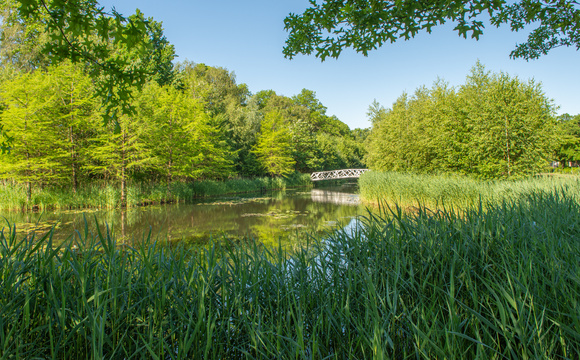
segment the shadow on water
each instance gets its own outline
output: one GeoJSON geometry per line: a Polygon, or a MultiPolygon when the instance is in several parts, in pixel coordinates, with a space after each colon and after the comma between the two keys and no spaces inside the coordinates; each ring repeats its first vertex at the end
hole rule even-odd
{"type": "Polygon", "coordinates": [[[201,246],[225,240],[241,243],[254,239],[266,246],[276,246],[280,243],[286,248],[297,246],[307,239],[306,233],[319,236],[346,225],[365,210],[359,204],[356,185],[348,184],[339,186],[307,190],[301,189],[250,195],[215,198],[188,204],[183,203],[132,208],[125,211],[113,210],[54,211],[42,213],[9,213],[6,220],[15,225],[21,234],[35,232],[42,235],[55,226],[54,238],[57,242],[66,240],[77,229],[84,229],[86,217],[90,232],[96,233],[96,221],[103,231],[107,225],[111,230],[113,235],[119,242],[135,244],[148,235],[150,230],[153,239],[176,244],[182,242],[192,246],[201,246]]]}

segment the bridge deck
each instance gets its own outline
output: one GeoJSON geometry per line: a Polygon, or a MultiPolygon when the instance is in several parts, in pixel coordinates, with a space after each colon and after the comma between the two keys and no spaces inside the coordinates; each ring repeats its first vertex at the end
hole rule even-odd
{"type": "Polygon", "coordinates": [[[343,169],[339,170],[327,171],[319,172],[315,172],[311,174],[311,180],[313,181],[330,180],[334,179],[353,178],[358,178],[363,173],[370,170],[366,169],[343,169]]]}

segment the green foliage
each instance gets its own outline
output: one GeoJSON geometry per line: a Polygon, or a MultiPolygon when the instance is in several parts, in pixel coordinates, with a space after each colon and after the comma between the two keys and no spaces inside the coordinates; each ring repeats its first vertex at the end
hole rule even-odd
{"type": "Polygon", "coordinates": [[[560,145],[556,152],[556,159],[561,162],[564,166],[568,166],[570,162],[580,163],[580,115],[572,116],[565,114],[557,118],[557,129],[560,140],[560,145]]]}
{"type": "Polygon", "coordinates": [[[258,359],[321,358],[354,359],[379,358],[405,359],[464,358],[506,359],[573,358],[580,352],[577,302],[580,247],[580,206],[565,192],[536,193],[496,205],[467,210],[460,216],[448,211],[431,212],[423,207],[409,214],[395,207],[380,214],[370,214],[350,231],[339,231],[323,239],[314,239],[307,248],[288,253],[280,248],[217,246],[206,249],[162,245],[147,238],[133,246],[116,242],[108,231],[92,234],[82,229],[68,242],[56,247],[50,233],[41,238],[16,238],[15,228],[7,226],[0,233],[0,331],[0,351],[6,358],[141,358],[184,359],[201,358],[232,359],[249,357],[258,359]]]}
{"type": "Polygon", "coordinates": [[[296,163],[295,170],[302,172],[309,172],[323,170],[332,170],[342,168],[354,168],[363,167],[362,160],[365,152],[361,141],[357,140],[347,125],[334,116],[326,116],[326,109],[317,98],[314,91],[303,89],[300,94],[289,98],[279,95],[272,91],[264,91],[257,93],[254,97],[258,102],[262,112],[276,111],[280,113],[286,125],[292,134],[292,156],[296,163]]]}
{"type": "MultiPolygon", "coordinates": [[[[62,3],[58,0],[38,3],[21,0],[7,0],[0,5],[2,17],[0,85],[3,89],[0,120],[1,181],[17,184],[27,183],[28,202],[39,205],[31,196],[44,188],[60,193],[74,205],[79,203],[57,190],[69,185],[74,193],[81,188],[104,180],[120,188],[119,205],[131,204],[131,183],[149,182],[157,185],[163,183],[168,194],[176,182],[203,180],[222,180],[227,178],[287,174],[295,171],[308,172],[336,167],[360,167],[362,156],[362,140],[354,136],[348,126],[333,116],[326,116],[326,107],[317,99],[314,91],[303,89],[301,93],[291,98],[263,90],[252,96],[245,84],[236,84],[234,73],[222,68],[187,62],[173,66],[174,48],[163,35],[161,24],[139,12],[126,18],[114,12],[110,16],[92,0],[62,3]],[[266,143],[262,128],[268,113],[280,113],[276,131],[283,135],[282,157],[276,159],[277,166],[264,166],[266,157],[259,159],[257,149],[266,143]],[[34,100],[24,106],[18,103],[23,96],[34,100]],[[96,124],[97,116],[107,119],[102,127],[96,124]],[[49,47],[55,53],[45,53],[49,47]]],[[[51,199],[40,202],[55,203],[51,199]]]]}
{"type": "Polygon", "coordinates": [[[233,103],[237,105],[245,104],[249,93],[245,84],[236,85],[235,74],[223,68],[209,66],[202,63],[196,64],[187,61],[177,65],[177,70],[178,74],[177,83],[178,87],[182,88],[194,98],[202,100],[206,109],[210,115],[215,117],[219,114],[225,114],[229,104],[233,103]]]}
{"type": "Polygon", "coordinates": [[[216,178],[226,178],[231,172],[231,163],[229,156],[228,149],[221,144],[216,130],[210,124],[210,118],[203,109],[204,103],[172,87],[161,87],[154,83],[150,83],[137,97],[136,116],[137,126],[152,158],[149,162],[151,169],[167,179],[168,185],[174,177],[179,179],[216,178]]]}
{"type": "Polygon", "coordinates": [[[369,111],[373,127],[368,139],[368,152],[366,160],[370,167],[380,170],[398,170],[422,172],[436,172],[441,171],[472,175],[484,178],[508,178],[526,176],[546,169],[557,142],[553,116],[554,108],[550,100],[546,98],[539,85],[532,81],[523,82],[504,73],[490,74],[478,63],[473,69],[465,84],[457,90],[440,81],[436,82],[431,89],[419,88],[411,98],[404,93],[389,110],[379,108],[375,103],[369,111]]]}
{"type": "Polygon", "coordinates": [[[288,129],[282,125],[282,115],[277,112],[273,111],[266,114],[261,126],[261,133],[253,150],[257,157],[261,165],[265,168],[266,172],[274,176],[282,176],[292,173],[295,162],[291,156],[291,135],[288,129]]]}
{"type": "Polygon", "coordinates": [[[49,40],[49,36],[40,22],[24,21],[19,15],[17,9],[17,2],[12,0],[4,0],[0,6],[1,17],[0,38],[0,63],[4,68],[11,67],[20,70],[29,71],[41,67],[46,67],[49,63],[48,56],[43,51],[49,40]]]}
{"type": "Polygon", "coordinates": [[[87,161],[83,149],[93,131],[97,117],[96,104],[93,97],[93,89],[91,81],[79,68],[68,63],[62,65],[50,67],[47,72],[39,71],[32,73],[24,73],[2,84],[1,93],[6,108],[0,116],[5,132],[12,140],[11,151],[0,158],[2,176],[7,177],[33,185],[50,185],[67,180],[74,190],[77,186],[81,164],[87,161]]]}
{"type": "Polygon", "coordinates": [[[314,54],[323,60],[329,57],[337,58],[344,49],[350,47],[366,56],[368,52],[388,43],[409,39],[424,31],[430,33],[433,27],[449,22],[455,23],[454,29],[460,36],[478,39],[483,33],[485,20],[496,26],[508,24],[513,32],[534,26],[525,43],[517,45],[510,55],[514,58],[534,59],[559,46],[571,46],[580,49],[580,9],[576,0],[565,0],[556,2],[533,0],[521,0],[513,2],[473,0],[453,1],[427,1],[420,2],[413,0],[394,1],[352,0],[325,0],[320,2],[311,1],[311,7],[305,10],[303,14],[290,14],[285,20],[285,29],[290,33],[283,51],[285,56],[291,58],[298,54],[314,54]]]}
{"type": "Polygon", "coordinates": [[[17,51],[9,52],[7,56],[19,55],[21,50],[33,55],[41,49],[51,63],[56,64],[66,59],[87,65],[97,81],[96,91],[101,98],[105,100],[105,119],[116,118],[119,111],[123,114],[130,114],[132,110],[130,104],[133,87],[141,88],[150,77],[156,77],[161,84],[171,81],[171,62],[175,56],[173,48],[163,36],[160,24],[151,19],[147,19],[138,11],[127,19],[113,9],[109,14],[94,0],[51,0],[43,1],[16,0],[2,3],[3,10],[10,13],[9,24],[11,28],[11,43],[17,43],[22,39],[24,45],[17,45],[17,51]],[[18,26],[34,30],[20,30],[18,26]],[[44,35],[38,39],[34,38],[39,34],[44,35]]]}

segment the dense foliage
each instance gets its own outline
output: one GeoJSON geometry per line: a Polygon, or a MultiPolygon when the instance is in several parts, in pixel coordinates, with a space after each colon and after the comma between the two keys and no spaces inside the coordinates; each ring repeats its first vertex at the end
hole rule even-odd
{"type": "Polygon", "coordinates": [[[398,212],[370,215],[349,232],[342,231],[295,254],[285,254],[281,248],[212,248],[208,250],[169,248],[146,242],[131,248],[118,248],[106,233],[94,236],[81,230],[82,238],[53,250],[50,240],[18,239],[9,228],[0,233],[0,351],[3,358],[172,359],[288,359],[292,358],[381,359],[560,359],[576,358],[579,349],[580,321],[578,303],[580,263],[580,222],[578,201],[564,191],[555,189],[535,192],[511,201],[467,209],[461,216],[445,211],[431,212],[423,208],[411,213],[398,212]]]}
{"type": "Polygon", "coordinates": [[[483,178],[512,178],[534,174],[547,168],[559,141],[554,116],[554,106],[542,91],[540,85],[533,81],[523,82],[504,73],[494,74],[487,71],[478,63],[467,78],[465,84],[456,89],[438,80],[430,89],[423,87],[418,89],[412,97],[404,93],[393,105],[392,109],[385,109],[376,104],[371,107],[369,113],[373,126],[369,137],[367,162],[370,167],[380,170],[397,170],[421,172],[448,172],[471,175],[483,178]]]}
{"type": "Polygon", "coordinates": [[[557,149],[555,158],[563,168],[580,165],[580,115],[572,116],[568,114],[563,114],[557,118],[557,129],[560,141],[557,149]]]}
{"type": "Polygon", "coordinates": [[[237,84],[234,73],[222,68],[186,62],[173,65],[174,50],[163,35],[161,24],[138,13],[126,19],[117,14],[107,15],[92,0],[86,2],[86,9],[70,8],[76,2],[64,3],[65,16],[54,9],[61,1],[48,1],[45,7],[38,4],[12,0],[1,3],[2,18],[0,60],[0,178],[4,183],[23,184],[30,202],[34,189],[69,187],[75,192],[78,188],[98,181],[111,182],[120,185],[120,206],[127,204],[127,189],[131,182],[153,182],[166,184],[168,191],[174,182],[259,176],[276,176],[342,167],[361,167],[364,153],[361,136],[335,117],[326,115],[326,109],[309,89],[291,98],[267,90],[252,94],[245,84],[237,84]],[[46,48],[54,45],[61,29],[70,42],[69,47],[53,47],[57,53],[46,53],[46,48]],[[82,13],[77,20],[88,26],[81,29],[71,28],[76,12],[82,13]],[[275,117],[276,131],[269,124],[275,117]],[[101,28],[108,25],[107,31],[117,31],[112,35],[101,28]],[[132,37],[120,41],[117,36],[128,36],[132,37]],[[102,118],[115,120],[102,122],[102,118]]]}
{"type": "Polygon", "coordinates": [[[314,54],[323,60],[328,56],[337,58],[344,49],[349,47],[365,55],[386,43],[410,39],[423,31],[430,33],[433,27],[449,22],[455,25],[454,29],[460,36],[478,39],[484,31],[486,21],[497,27],[506,23],[513,32],[533,27],[526,42],[517,45],[510,55],[514,58],[535,59],[560,46],[569,46],[580,50],[580,4],[575,0],[546,1],[542,0],[521,0],[515,1],[493,0],[427,1],[406,0],[392,1],[360,0],[325,0],[323,1],[310,1],[311,5],[303,14],[290,14],[285,20],[285,27],[289,34],[284,51],[284,55],[291,58],[298,54],[314,54]]]}
{"type": "MultiPolygon", "coordinates": [[[[12,140],[12,150],[0,157],[0,176],[4,179],[28,185],[29,198],[33,187],[56,186],[71,186],[75,191],[80,183],[88,183],[100,179],[117,183],[125,190],[127,181],[150,181],[170,184],[175,181],[287,174],[296,171],[306,172],[334,167],[361,167],[362,144],[343,122],[301,105],[295,100],[269,92],[266,98],[262,92],[251,96],[244,86],[236,85],[234,75],[224,69],[188,63],[179,65],[176,71],[177,85],[161,85],[151,80],[140,90],[134,89],[132,96],[133,113],[120,115],[117,123],[102,124],[100,102],[90,77],[79,65],[64,62],[43,70],[15,72],[0,83],[0,94],[3,104],[0,122],[12,140]],[[266,144],[276,147],[282,159],[273,166],[275,149],[265,149],[266,144]],[[341,147],[328,147],[328,142],[341,143],[341,147]],[[275,119],[277,130],[273,131],[272,124],[275,119]]],[[[315,100],[314,92],[303,90],[315,100]]]]}

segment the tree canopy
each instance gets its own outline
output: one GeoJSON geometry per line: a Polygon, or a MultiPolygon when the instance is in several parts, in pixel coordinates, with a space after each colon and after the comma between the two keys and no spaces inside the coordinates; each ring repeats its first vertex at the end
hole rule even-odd
{"type": "MultiPolygon", "coordinates": [[[[160,82],[167,83],[170,79],[171,62],[175,56],[173,48],[165,38],[162,32],[161,24],[145,17],[138,9],[134,15],[125,18],[113,8],[109,13],[95,0],[5,0],[0,7],[3,13],[2,36],[3,47],[12,39],[12,44],[19,47],[8,54],[13,60],[15,54],[24,57],[28,67],[37,66],[39,61],[57,64],[64,60],[81,63],[88,67],[97,81],[96,91],[105,100],[105,119],[119,111],[126,114],[132,111],[130,97],[132,93],[132,87],[141,87],[152,77],[156,76],[160,82]]],[[[3,50],[3,59],[5,62],[7,50],[3,50]]]]}
{"type": "Polygon", "coordinates": [[[508,25],[512,31],[533,28],[526,42],[517,45],[510,55],[513,58],[534,59],[546,54],[552,49],[561,46],[571,46],[580,49],[580,4],[574,0],[519,0],[511,2],[500,0],[430,0],[426,1],[406,0],[389,1],[381,0],[310,0],[311,6],[305,10],[303,14],[291,14],[285,18],[285,28],[289,33],[283,52],[286,57],[291,58],[298,54],[313,54],[323,60],[329,57],[337,58],[345,48],[351,48],[366,55],[386,43],[393,43],[399,40],[408,40],[423,31],[430,33],[433,27],[449,22],[455,24],[454,30],[461,36],[478,39],[484,33],[485,21],[497,27],[503,24],[508,25]]]}
{"type": "Polygon", "coordinates": [[[372,169],[423,172],[448,172],[470,175],[482,178],[511,178],[532,175],[546,169],[554,154],[558,141],[554,115],[554,106],[544,94],[540,86],[533,81],[524,82],[505,73],[491,74],[479,62],[468,76],[464,85],[456,89],[439,80],[431,88],[421,87],[411,96],[404,94],[394,103],[391,109],[380,108],[374,103],[369,112],[373,127],[368,139],[368,150],[367,163],[372,169]]]}

